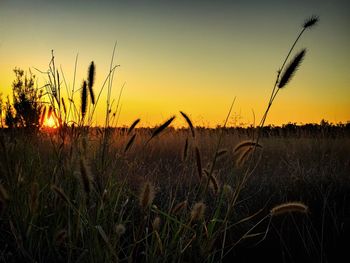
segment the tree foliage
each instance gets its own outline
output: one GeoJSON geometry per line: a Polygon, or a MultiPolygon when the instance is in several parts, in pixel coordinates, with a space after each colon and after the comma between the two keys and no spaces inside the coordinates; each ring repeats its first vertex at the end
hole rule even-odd
{"type": "Polygon", "coordinates": [[[12,85],[13,97],[12,96],[13,101],[11,105],[10,100],[8,97],[5,109],[5,123],[8,127],[13,128],[26,128],[35,129],[39,127],[39,122],[41,110],[41,100],[42,94],[35,86],[35,76],[29,71],[29,75],[25,74],[23,70],[16,68],[14,70],[15,75],[15,79],[12,85]]]}

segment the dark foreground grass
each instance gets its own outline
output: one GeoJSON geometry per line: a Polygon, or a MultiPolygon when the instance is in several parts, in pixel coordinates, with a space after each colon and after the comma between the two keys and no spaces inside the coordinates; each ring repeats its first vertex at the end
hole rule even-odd
{"type": "Polygon", "coordinates": [[[70,131],[64,140],[54,132],[30,136],[17,132],[12,134],[1,131],[0,190],[0,262],[212,262],[225,261],[252,262],[257,259],[281,262],[334,262],[347,252],[350,230],[350,136],[331,138],[317,134],[310,136],[262,137],[263,152],[260,160],[252,160],[256,167],[236,198],[232,198],[249,164],[236,165],[235,146],[245,138],[244,134],[232,131],[197,129],[195,137],[191,136],[191,130],[179,130],[167,129],[159,136],[146,143],[153,133],[147,129],[135,129],[129,134],[125,131],[109,131],[107,148],[105,139],[97,129],[70,131]],[[309,208],[307,213],[292,212],[272,217],[269,211],[277,205],[292,201],[302,202],[309,208]],[[221,133],[222,146],[213,174],[209,176],[208,170],[221,133]],[[202,173],[199,177],[196,147],[199,151],[202,173]],[[125,147],[133,135],[134,140],[125,153],[125,147]]]}

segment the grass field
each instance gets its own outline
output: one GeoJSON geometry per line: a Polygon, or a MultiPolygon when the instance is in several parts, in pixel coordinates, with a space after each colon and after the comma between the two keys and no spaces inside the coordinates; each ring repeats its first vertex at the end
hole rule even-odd
{"type": "Polygon", "coordinates": [[[89,65],[87,77],[80,88],[75,85],[76,60],[72,87],[67,84],[64,73],[57,68],[53,51],[48,71],[40,72],[46,79],[45,85],[37,89],[35,76],[18,69],[14,70],[16,78],[13,84],[13,98],[4,103],[0,96],[1,121],[0,138],[0,262],[265,262],[337,262],[348,253],[350,230],[350,123],[333,125],[324,120],[318,125],[310,124],[299,126],[290,123],[282,127],[265,126],[270,109],[280,90],[285,89],[304,60],[306,49],[302,49],[293,55],[294,48],[304,32],[318,23],[318,16],[311,16],[304,23],[278,70],[267,106],[258,125],[253,123],[250,128],[227,127],[234,104],[234,99],[223,125],[215,129],[195,127],[188,115],[182,112],[153,128],[141,128],[138,119],[127,128],[115,128],[120,112],[121,87],[118,100],[112,99],[112,86],[115,70],[120,65],[114,65],[115,45],[109,71],[100,90],[94,90],[96,68],[93,60],[89,65]],[[97,127],[94,114],[102,93],[106,92],[106,110],[103,127],[97,127]],[[172,128],[174,118],[185,120],[186,128],[172,128]]]}
{"type": "Polygon", "coordinates": [[[246,134],[233,129],[196,129],[194,138],[189,130],[167,128],[147,143],[154,129],[133,129],[129,135],[126,130],[110,130],[106,133],[97,129],[86,130],[69,128],[64,139],[55,131],[48,131],[30,136],[26,133],[1,131],[0,163],[1,173],[0,261],[5,262],[121,262],[125,261],[134,262],[210,262],[238,260],[242,262],[249,262],[255,259],[283,262],[333,262],[347,252],[350,229],[350,136],[345,132],[332,137],[317,133],[312,136],[280,136],[262,137],[260,142],[263,147],[252,159],[238,165],[239,156],[234,151],[237,144],[248,139],[246,134]],[[209,173],[219,136],[222,138],[219,156],[211,177],[209,173]],[[297,201],[295,208],[292,203],[283,211],[274,215],[271,211],[276,205],[297,201]],[[240,183],[251,163],[255,166],[252,173],[241,187],[240,183]],[[135,133],[136,137],[126,152],[126,146],[135,133]]]}

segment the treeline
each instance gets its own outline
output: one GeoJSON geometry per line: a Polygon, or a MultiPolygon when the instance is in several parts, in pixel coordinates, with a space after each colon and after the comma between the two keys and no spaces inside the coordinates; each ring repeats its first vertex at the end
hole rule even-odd
{"type": "MultiPolygon", "coordinates": [[[[316,137],[325,138],[350,137],[350,122],[334,124],[323,120],[318,124],[314,123],[300,124],[293,123],[283,124],[282,126],[268,125],[261,128],[252,126],[246,127],[227,127],[223,128],[220,126],[213,128],[201,126],[197,126],[196,129],[197,133],[209,133],[222,131],[227,134],[235,134],[241,137],[246,137],[253,138],[256,134],[260,133],[260,136],[265,138],[272,137],[286,137],[303,138],[308,137],[312,138],[316,137]]],[[[27,127],[8,127],[4,126],[0,127],[0,131],[7,133],[9,131],[17,133],[24,131],[27,135],[29,131],[35,131],[36,134],[41,132],[45,133],[48,132],[53,133],[61,131],[71,132],[81,130],[89,131],[90,134],[98,136],[103,134],[107,129],[110,134],[115,133],[122,135],[128,135],[129,126],[117,127],[111,127],[107,128],[98,126],[77,126],[73,124],[68,126],[57,127],[56,129],[46,128],[36,129],[32,130],[27,127]]],[[[142,134],[151,134],[157,127],[143,127],[135,128],[136,132],[142,134]]],[[[176,128],[171,126],[167,128],[167,132],[172,133],[178,132],[181,133],[185,133],[189,132],[189,128],[185,127],[176,128]]]]}
{"type": "MultiPolygon", "coordinates": [[[[294,123],[290,123],[279,126],[268,125],[261,128],[261,133],[263,137],[269,137],[273,136],[278,137],[334,137],[350,136],[350,121],[345,124],[341,123],[337,124],[332,124],[322,120],[320,124],[310,123],[298,125],[294,123]]],[[[245,128],[237,127],[232,129],[241,134],[245,134],[250,135],[257,131],[258,128],[251,127],[245,128]]]]}
{"type": "MultiPolygon", "coordinates": [[[[261,136],[266,138],[269,137],[292,137],[296,138],[309,137],[327,137],[331,138],[342,137],[350,137],[350,122],[334,124],[323,120],[319,123],[321,124],[310,123],[298,125],[295,123],[290,123],[280,126],[268,125],[260,128],[261,136]]],[[[198,133],[217,132],[222,130],[224,133],[231,134],[235,134],[243,137],[247,137],[251,138],[259,132],[259,128],[251,126],[249,127],[229,127],[223,128],[219,126],[213,128],[197,126],[195,131],[198,133]]],[[[158,127],[151,128],[149,127],[134,128],[138,133],[145,134],[151,134],[153,130],[158,127]]],[[[186,127],[177,128],[172,127],[168,127],[167,132],[180,132],[186,133],[190,130],[186,127]]],[[[120,127],[116,128],[109,128],[121,134],[127,134],[129,127],[120,127]]],[[[96,134],[100,133],[103,128],[95,127],[97,128],[90,127],[90,130],[96,132],[96,134]]]]}
{"type": "MultiPolygon", "coordinates": [[[[345,137],[350,136],[350,121],[346,123],[341,123],[335,124],[327,122],[329,121],[322,120],[320,124],[310,123],[298,125],[296,123],[292,123],[284,124],[281,126],[268,125],[263,127],[260,132],[262,137],[306,137],[345,137]]],[[[258,127],[248,126],[250,127],[228,127],[224,128],[217,126],[216,128],[200,127],[196,127],[197,133],[212,132],[218,131],[223,129],[224,133],[230,133],[245,137],[245,136],[251,138],[258,133],[259,129],[258,127]]],[[[188,128],[179,128],[169,127],[168,130],[188,132],[188,128]]],[[[152,128],[138,128],[137,130],[140,132],[145,133],[151,132],[152,128]]],[[[126,132],[128,127],[122,128],[116,128],[122,133],[126,132]]]]}

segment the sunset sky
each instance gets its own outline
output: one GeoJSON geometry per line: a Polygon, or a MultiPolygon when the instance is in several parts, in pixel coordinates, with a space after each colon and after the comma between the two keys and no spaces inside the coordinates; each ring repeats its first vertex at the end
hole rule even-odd
{"type": "MultiPolygon", "coordinates": [[[[181,110],[187,113],[196,125],[215,126],[223,123],[234,96],[236,100],[229,124],[253,124],[253,111],[258,123],[266,106],[279,67],[307,17],[317,14],[320,18],[319,24],[306,33],[296,47],[295,53],[305,46],[308,50],[304,61],[291,83],[279,93],[266,122],[278,125],[289,122],[304,123],[319,123],[322,118],[336,123],[350,121],[350,0],[321,0],[209,1],[205,0],[191,1],[122,1],[62,0],[58,1],[42,0],[0,0],[0,90],[3,98],[11,94],[11,84],[14,78],[13,68],[31,69],[37,76],[39,86],[45,83],[44,77],[33,69],[47,70],[51,55],[51,49],[55,52],[56,64],[62,66],[69,87],[73,84],[73,78],[75,58],[79,53],[76,85],[80,86],[87,73],[89,62],[94,61],[97,67],[95,91],[99,90],[108,72],[114,44],[117,40],[115,62],[121,65],[115,75],[112,97],[116,99],[124,82],[125,87],[121,100],[122,107],[118,125],[128,125],[137,118],[141,118],[143,126],[152,126],[160,123],[181,110]]],[[[96,117],[96,124],[103,124],[105,93],[96,117]]],[[[179,117],[175,125],[183,125],[179,117]]]]}

